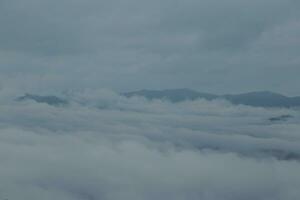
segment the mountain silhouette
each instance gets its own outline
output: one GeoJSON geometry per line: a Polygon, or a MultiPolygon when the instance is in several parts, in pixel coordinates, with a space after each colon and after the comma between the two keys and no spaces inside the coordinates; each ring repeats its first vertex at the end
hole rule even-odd
{"type": "Polygon", "coordinates": [[[34,101],[38,103],[45,103],[49,105],[54,106],[65,105],[69,102],[56,96],[44,96],[29,94],[25,94],[25,95],[20,97],[15,100],[19,101],[23,101],[30,100],[34,101]]]}
{"type": "Polygon", "coordinates": [[[228,101],[235,105],[239,105],[239,104],[252,106],[257,107],[285,107],[287,108],[292,107],[296,107],[300,106],[300,97],[288,97],[277,93],[266,91],[262,91],[246,93],[233,95],[231,94],[221,95],[217,95],[208,93],[204,93],[193,90],[187,89],[170,89],[166,90],[143,90],[131,92],[121,94],[127,97],[141,96],[151,100],[156,99],[161,99],[170,101],[175,103],[178,102],[189,100],[205,99],[206,100],[223,99],[228,101]]]}

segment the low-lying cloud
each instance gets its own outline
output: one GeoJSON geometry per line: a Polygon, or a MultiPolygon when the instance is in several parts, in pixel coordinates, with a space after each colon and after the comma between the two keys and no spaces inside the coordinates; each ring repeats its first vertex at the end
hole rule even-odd
{"type": "Polygon", "coordinates": [[[254,108],[247,106],[236,106],[224,101],[208,101],[202,100],[173,103],[158,100],[152,101],[137,97],[125,98],[109,90],[87,90],[78,92],[67,92],[62,95],[72,103],[57,107],[31,101],[16,102],[13,93],[7,92],[1,96],[0,115],[0,198],[12,200],[19,199],[104,200],[133,199],[142,200],[159,199],[192,200],[196,199],[211,200],[219,199],[228,200],[250,200],[254,199],[265,200],[298,200],[300,196],[300,144],[299,125],[300,115],[298,110],[254,108]],[[294,117],[284,121],[271,122],[269,118],[287,114],[294,117]]]}

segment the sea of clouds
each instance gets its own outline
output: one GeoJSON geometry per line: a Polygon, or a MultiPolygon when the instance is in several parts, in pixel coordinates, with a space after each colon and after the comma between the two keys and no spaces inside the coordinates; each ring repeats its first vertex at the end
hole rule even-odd
{"type": "Polygon", "coordinates": [[[9,91],[1,90],[0,101],[0,199],[17,200],[21,199],[40,200],[154,200],[289,200],[300,200],[300,111],[296,109],[275,109],[257,108],[240,105],[233,105],[225,101],[208,101],[202,100],[174,103],[158,100],[150,101],[141,97],[126,98],[110,90],[89,90],[64,92],[61,96],[71,102],[65,106],[52,106],[32,101],[18,102],[14,99],[21,95],[18,91],[9,91]],[[268,119],[282,115],[290,115],[294,117],[286,121],[272,121],[268,119]]]}

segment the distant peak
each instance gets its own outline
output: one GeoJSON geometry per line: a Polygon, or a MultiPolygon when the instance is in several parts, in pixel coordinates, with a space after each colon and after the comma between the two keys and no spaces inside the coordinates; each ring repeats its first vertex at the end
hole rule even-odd
{"type": "Polygon", "coordinates": [[[59,97],[55,96],[45,96],[37,95],[26,93],[22,96],[16,99],[17,101],[21,101],[32,100],[38,103],[45,103],[49,105],[56,106],[61,105],[65,105],[69,103],[65,100],[59,97]]]}
{"type": "Polygon", "coordinates": [[[245,94],[253,94],[268,95],[273,95],[284,96],[284,95],[277,93],[269,91],[253,91],[255,92],[250,92],[245,94]]]}
{"type": "Polygon", "coordinates": [[[132,92],[122,94],[127,97],[138,96],[142,96],[149,99],[163,99],[168,100],[172,102],[179,102],[189,100],[203,99],[207,100],[222,99],[226,100],[234,104],[239,104],[260,107],[300,107],[300,98],[294,97],[288,97],[281,94],[269,91],[257,91],[246,93],[238,94],[222,95],[218,95],[207,93],[203,93],[193,90],[185,88],[177,89],[153,90],[143,90],[132,92]]]}

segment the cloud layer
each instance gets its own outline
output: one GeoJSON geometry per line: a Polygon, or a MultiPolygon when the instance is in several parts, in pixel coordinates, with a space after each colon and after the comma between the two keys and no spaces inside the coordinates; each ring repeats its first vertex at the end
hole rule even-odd
{"type": "Polygon", "coordinates": [[[246,106],[235,106],[223,101],[214,101],[210,102],[202,100],[175,104],[162,101],[151,101],[141,98],[124,98],[109,90],[86,90],[78,92],[69,92],[63,95],[73,103],[64,107],[56,107],[29,101],[21,102],[13,102],[13,92],[1,95],[0,118],[0,197],[6,199],[70,199],[87,200],[102,199],[106,200],[131,199],[147,200],[154,199],[186,199],[190,200],[197,199],[211,200],[215,199],[248,200],[253,199],[298,200],[300,196],[300,162],[299,129],[300,114],[298,110],[253,108],[246,106]],[[268,118],[284,114],[294,115],[294,118],[284,122],[270,122],[268,118]]]}

